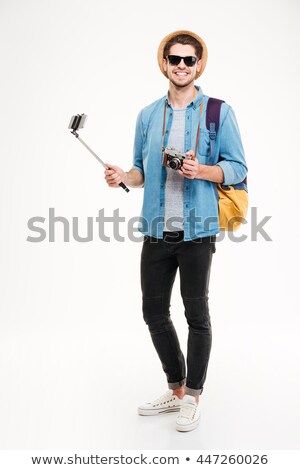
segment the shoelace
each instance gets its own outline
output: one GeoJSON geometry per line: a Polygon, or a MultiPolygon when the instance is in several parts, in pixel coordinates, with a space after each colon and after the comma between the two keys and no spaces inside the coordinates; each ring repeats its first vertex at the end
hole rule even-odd
{"type": "Polygon", "coordinates": [[[173,395],[171,395],[167,392],[160,397],[154,401],[153,400],[153,405],[161,404],[165,404],[163,403],[166,402],[173,400],[173,395]]]}
{"type": "Polygon", "coordinates": [[[197,409],[197,405],[189,404],[185,404],[181,406],[179,418],[187,418],[188,420],[192,420],[194,417],[197,409]]]}

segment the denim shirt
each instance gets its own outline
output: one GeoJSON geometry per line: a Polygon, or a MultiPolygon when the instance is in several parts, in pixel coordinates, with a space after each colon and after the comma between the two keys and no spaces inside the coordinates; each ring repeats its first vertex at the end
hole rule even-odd
{"type": "MultiPolygon", "coordinates": [[[[168,138],[172,124],[173,110],[167,95],[149,105],[140,111],[137,118],[134,146],[133,168],[137,169],[144,177],[144,195],[139,227],[141,233],[158,238],[163,238],[165,199],[166,169],[162,164],[162,136],[164,109],[165,103],[167,103],[166,116],[166,128],[163,146],[168,147],[168,138]]],[[[247,173],[247,168],[239,130],[233,110],[228,104],[222,103],[220,115],[220,123],[215,143],[215,149],[214,162],[210,161],[209,133],[206,127],[206,111],[208,96],[204,95],[200,87],[196,86],[198,93],[196,97],[186,108],[185,129],[185,152],[195,149],[196,134],[200,116],[200,105],[203,99],[203,107],[200,125],[200,135],[196,158],[200,164],[218,164],[223,169],[225,185],[237,184],[243,181],[247,173]],[[222,157],[222,161],[218,161],[220,156],[222,157]]],[[[215,183],[199,179],[190,179],[184,177],[184,240],[186,241],[219,233],[218,200],[218,194],[215,183]]]]}

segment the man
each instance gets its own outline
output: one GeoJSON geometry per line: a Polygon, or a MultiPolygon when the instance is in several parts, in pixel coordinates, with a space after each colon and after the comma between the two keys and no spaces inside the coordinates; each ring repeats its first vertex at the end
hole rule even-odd
{"type": "Polygon", "coordinates": [[[207,50],[204,41],[195,33],[188,31],[176,31],[163,38],[158,50],[158,61],[160,69],[169,81],[168,95],[145,107],[138,115],[135,138],[133,167],[128,172],[108,163],[110,169],[105,171],[105,177],[109,187],[118,187],[120,181],[133,188],[144,187],[144,198],[140,229],[144,236],[141,258],[141,283],[143,298],[143,315],[167,379],[168,391],[157,399],[138,408],[139,415],[152,415],[179,410],[175,428],[179,431],[190,431],[198,426],[200,413],[199,396],[202,392],[206,376],[211,347],[211,325],[208,304],[208,290],[212,256],[215,251],[216,235],[219,231],[218,216],[218,200],[216,196],[215,183],[234,184],[244,181],[247,171],[240,135],[233,111],[225,102],[221,105],[220,125],[215,144],[215,162],[209,165],[209,134],[205,124],[206,108],[208,98],[194,82],[203,72],[206,64],[207,50]],[[180,275],[180,287],[189,330],[187,356],[187,367],[169,311],[172,287],[178,267],[180,275]],[[174,170],[165,162],[162,166],[162,155],[167,147],[186,154],[182,167],[174,170]]]}

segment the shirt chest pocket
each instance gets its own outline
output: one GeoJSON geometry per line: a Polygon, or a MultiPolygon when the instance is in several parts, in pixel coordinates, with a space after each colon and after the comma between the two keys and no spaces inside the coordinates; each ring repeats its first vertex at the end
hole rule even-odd
{"type": "Polygon", "coordinates": [[[199,163],[205,164],[209,164],[210,160],[210,146],[209,133],[206,129],[204,130],[200,129],[200,137],[199,139],[197,152],[196,159],[197,157],[199,163]]]}

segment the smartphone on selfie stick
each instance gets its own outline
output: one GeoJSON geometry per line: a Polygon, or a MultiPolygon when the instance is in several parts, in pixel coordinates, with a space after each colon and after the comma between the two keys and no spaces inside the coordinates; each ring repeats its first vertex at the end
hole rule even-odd
{"type": "MultiPolygon", "coordinates": [[[[68,127],[70,129],[72,129],[71,132],[89,151],[98,161],[105,169],[109,169],[109,168],[93,151],[83,140],[79,137],[78,130],[83,128],[87,117],[87,115],[83,114],[80,115],[78,114],[71,117],[70,123],[68,127]]],[[[129,192],[129,190],[127,186],[122,182],[118,184],[127,192],[129,192]]]]}

